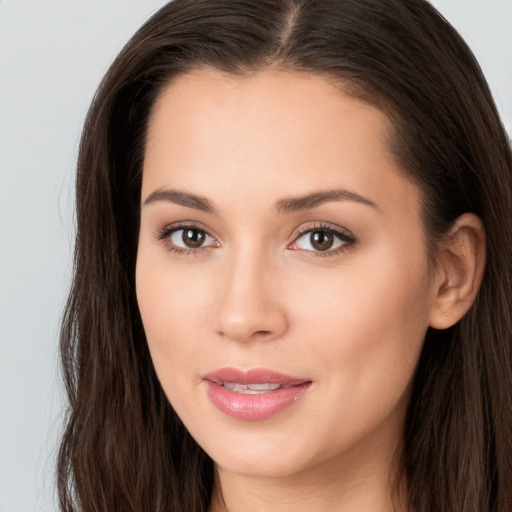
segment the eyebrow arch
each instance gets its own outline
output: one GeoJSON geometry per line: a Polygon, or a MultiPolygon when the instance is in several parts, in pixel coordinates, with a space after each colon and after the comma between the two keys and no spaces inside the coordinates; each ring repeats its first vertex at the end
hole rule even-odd
{"type": "Polygon", "coordinates": [[[154,191],[145,199],[144,204],[145,205],[158,201],[167,201],[190,208],[202,211],[211,214],[215,214],[216,211],[213,205],[207,198],[184,192],[175,190],[165,189],[162,188],[154,191]]]}
{"type": "Polygon", "coordinates": [[[353,201],[378,209],[378,207],[375,203],[364,197],[356,193],[343,189],[331,189],[333,190],[328,190],[316,192],[302,196],[280,200],[276,206],[277,211],[282,214],[307,210],[317,207],[327,202],[336,201],[353,201]]]}

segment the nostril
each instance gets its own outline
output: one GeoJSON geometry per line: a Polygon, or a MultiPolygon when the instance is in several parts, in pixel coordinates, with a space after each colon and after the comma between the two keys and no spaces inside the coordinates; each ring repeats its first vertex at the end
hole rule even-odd
{"type": "Polygon", "coordinates": [[[252,336],[257,337],[262,337],[267,336],[271,334],[271,331],[265,330],[259,330],[255,332],[254,332],[252,336]]]}

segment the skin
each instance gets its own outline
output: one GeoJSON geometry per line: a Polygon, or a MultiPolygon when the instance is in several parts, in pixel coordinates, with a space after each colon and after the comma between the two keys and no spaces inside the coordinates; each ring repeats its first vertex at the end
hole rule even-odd
{"type": "Polygon", "coordinates": [[[454,227],[453,245],[445,249],[434,272],[429,266],[420,212],[420,192],[404,176],[386,145],[391,127],[382,111],[345,95],[325,78],[268,69],[249,76],[234,77],[207,68],[177,78],[165,90],[153,110],[148,131],[143,171],[141,220],[136,277],[138,303],[155,369],[166,395],[194,438],[216,462],[216,484],[211,510],[392,511],[391,488],[395,451],[399,445],[412,379],[428,325],[443,328],[453,324],[469,308],[479,283],[477,270],[482,268],[482,231],[479,221],[468,214],[454,227]],[[203,374],[227,366],[244,369],[266,368],[312,380],[310,389],[289,407],[264,421],[245,421],[228,416],[215,407],[206,394],[203,374]],[[275,205],[313,192],[342,189],[358,196],[332,199],[302,210],[282,212],[275,205]],[[350,241],[335,238],[334,249],[319,252],[311,243],[309,234],[298,231],[318,228],[350,232],[350,241]],[[179,252],[184,225],[206,232],[205,245],[179,252]],[[201,211],[193,203],[181,204],[183,196],[160,193],[171,190],[206,198],[215,211],[201,211]]]}

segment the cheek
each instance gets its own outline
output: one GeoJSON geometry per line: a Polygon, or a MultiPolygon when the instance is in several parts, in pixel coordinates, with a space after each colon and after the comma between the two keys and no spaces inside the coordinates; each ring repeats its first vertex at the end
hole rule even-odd
{"type": "Polygon", "coordinates": [[[324,439],[329,450],[343,450],[353,442],[367,435],[388,417],[391,430],[401,423],[408,401],[408,394],[428,324],[428,310],[429,290],[424,281],[424,273],[404,271],[390,264],[388,267],[367,267],[365,271],[358,272],[353,268],[334,279],[302,281],[302,285],[295,288],[295,306],[296,330],[294,356],[308,363],[315,373],[319,395],[327,398],[312,405],[311,417],[324,419],[315,423],[315,433],[324,439]],[[328,407],[333,403],[339,406],[328,407]]]}
{"type": "Polygon", "coordinates": [[[305,341],[299,347],[303,357],[308,357],[308,353],[321,361],[326,374],[336,381],[340,389],[351,389],[362,396],[364,390],[382,397],[392,388],[390,399],[396,399],[396,393],[406,388],[414,372],[428,326],[431,292],[425,278],[427,267],[421,264],[404,264],[403,260],[393,255],[380,254],[378,258],[341,268],[337,276],[327,275],[323,278],[311,280],[303,279],[295,288],[295,316],[301,332],[309,333],[307,337],[298,335],[297,339],[305,341]]]}
{"type": "Polygon", "coordinates": [[[203,279],[200,285],[181,269],[170,267],[165,258],[161,262],[156,258],[147,257],[144,251],[140,249],[137,262],[136,281],[137,300],[149,348],[155,369],[164,389],[168,388],[166,382],[179,372],[186,372],[191,370],[197,351],[198,336],[191,336],[193,330],[197,329],[204,320],[204,302],[209,293],[203,279]]]}

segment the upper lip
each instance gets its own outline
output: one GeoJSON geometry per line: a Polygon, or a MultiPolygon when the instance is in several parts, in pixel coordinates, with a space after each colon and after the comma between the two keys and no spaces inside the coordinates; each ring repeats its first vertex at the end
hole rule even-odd
{"type": "Polygon", "coordinates": [[[272,383],[290,386],[302,384],[311,381],[311,379],[291,376],[270,369],[262,368],[256,368],[244,370],[230,367],[217,369],[202,376],[203,379],[214,383],[225,382],[233,382],[241,384],[257,384],[272,383]]]}

